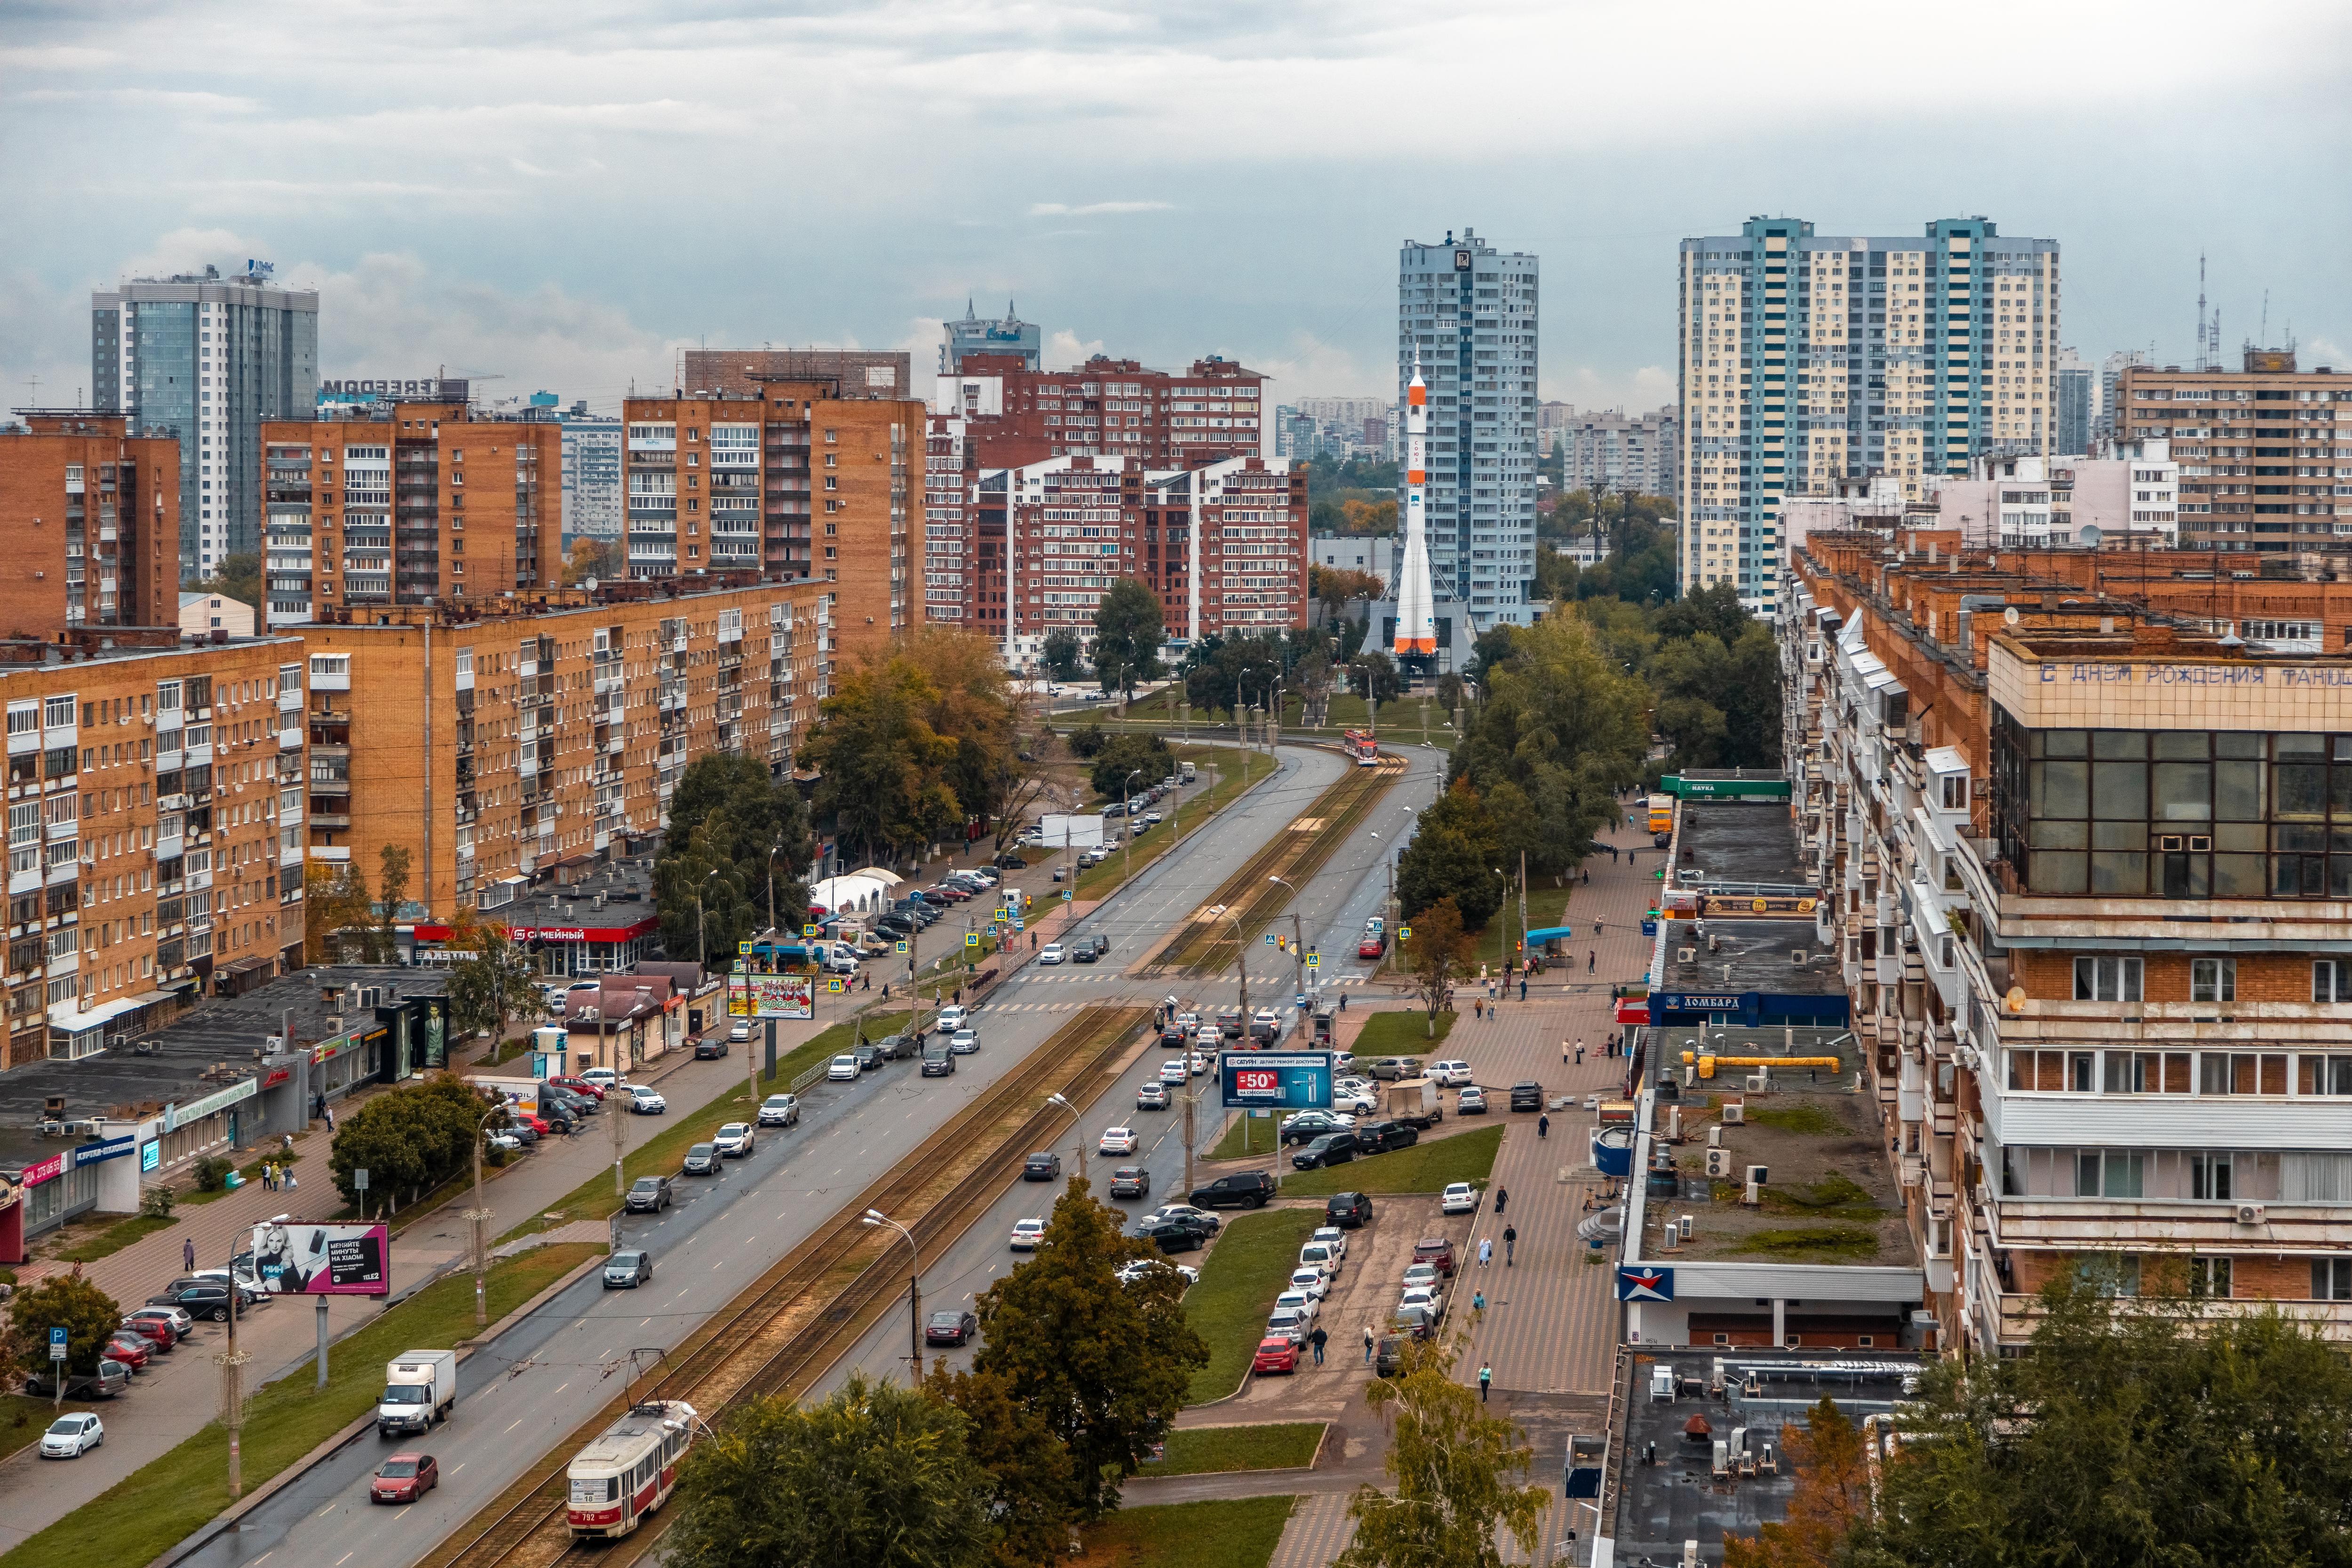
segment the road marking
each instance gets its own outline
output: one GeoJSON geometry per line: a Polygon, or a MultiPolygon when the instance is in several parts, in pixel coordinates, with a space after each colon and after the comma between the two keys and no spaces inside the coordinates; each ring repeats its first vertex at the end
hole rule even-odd
{"type": "Polygon", "coordinates": [[[327,1514],[332,1512],[341,1506],[339,1502],[334,1502],[327,1505],[320,1510],[319,1514],[313,1517],[323,1517],[327,1514]]]}
{"type": "Polygon", "coordinates": [[[355,1553],[355,1552],[345,1553],[343,1557],[337,1560],[336,1568],[341,1568],[341,1563],[349,1561],[355,1553]]]}
{"type": "Polygon", "coordinates": [[[568,1388],[569,1384],[568,1380],[565,1384],[560,1385],[554,1394],[559,1394],[568,1388]]]}
{"type": "Polygon", "coordinates": [[[641,1321],[640,1328],[649,1326],[652,1320],[648,1317],[641,1321]]]}
{"type": "Polygon", "coordinates": [[[523,1423],[520,1417],[517,1421],[505,1429],[506,1432],[510,1432],[523,1423]]]}
{"type": "Polygon", "coordinates": [[[449,1473],[453,1475],[463,1469],[467,1462],[461,1461],[459,1464],[453,1468],[449,1473]]]}
{"type": "Polygon", "coordinates": [[[274,1548],[272,1552],[266,1552],[259,1558],[255,1559],[248,1568],[257,1568],[260,1563],[267,1561],[269,1556],[274,1554],[274,1548]]]}

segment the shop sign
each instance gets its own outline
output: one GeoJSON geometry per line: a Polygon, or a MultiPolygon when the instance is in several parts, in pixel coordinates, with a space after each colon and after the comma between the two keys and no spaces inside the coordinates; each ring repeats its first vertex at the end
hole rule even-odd
{"type": "Polygon", "coordinates": [[[253,1096],[258,1093],[258,1079],[247,1078],[233,1085],[184,1105],[166,1105],[163,1131],[167,1133],[253,1096]]]}

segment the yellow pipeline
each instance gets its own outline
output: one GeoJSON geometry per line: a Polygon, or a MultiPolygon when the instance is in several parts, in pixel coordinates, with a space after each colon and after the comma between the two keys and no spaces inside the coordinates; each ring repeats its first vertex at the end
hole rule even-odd
{"type": "Polygon", "coordinates": [[[1721,1057],[1685,1050],[1681,1055],[1685,1065],[1696,1064],[1700,1079],[1711,1079],[1719,1065],[1727,1067],[1799,1068],[1841,1070],[1843,1064],[1839,1057],[1721,1057]]]}

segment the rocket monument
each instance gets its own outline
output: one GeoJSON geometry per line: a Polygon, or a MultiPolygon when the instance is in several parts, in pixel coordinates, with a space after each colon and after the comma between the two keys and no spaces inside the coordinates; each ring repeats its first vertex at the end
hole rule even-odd
{"type": "Polygon", "coordinates": [[[1425,531],[1426,501],[1427,391],[1416,360],[1407,395],[1407,483],[1396,589],[1397,616],[1392,653],[1397,659],[1425,660],[1435,657],[1436,637],[1431,567],[1425,531]]]}

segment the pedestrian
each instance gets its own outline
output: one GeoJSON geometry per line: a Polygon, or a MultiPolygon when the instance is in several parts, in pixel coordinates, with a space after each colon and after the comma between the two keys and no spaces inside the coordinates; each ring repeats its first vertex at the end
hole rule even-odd
{"type": "Polygon", "coordinates": [[[331,1107],[324,1108],[323,1119],[327,1129],[331,1135],[335,1129],[335,1118],[331,1107]]]}
{"type": "Polygon", "coordinates": [[[1492,1245],[1491,1238],[1481,1237],[1478,1248],[1478,1258],[1479,1266],[1483,1269],[1488,1267],[1491,1259],[1492,1245]]]}
{"type": "Polygon", "coordinates": [[[1473,1307],[1475,1314],[1483,1314],[1486,1304],[1482,1289],[1474,1293],[1473,1307]]]}
{"type": "Polygon", "coordinates": [[[1634,864],[1637,858],[1637,851],[1628,850],[1626,864],[1630,868],[1634,864]]]}
{"type": "Polygon", "coordinates": [[[1029,932],[1032,951],[1034,952],[1037,946],[1037,933],[1034,931],[1029,932]]]}
{"type": "Polygon", "coordinates": [[[1343,1012],[1347,1010],[1349,999],[1348,994],[1343,992],[1339,999],[1339,1011],[1343,1012]]]}
{"type": "Polygon", "coordinates": [[[195,1268],[196,1255],[194,1244],[192,1237],[184,1238],[184,1273],[193,1273],[195,1268]]]}
{"type": "Polygon", "coordinates": [[[290,1161],[293,1152],[293,1136],[289,1132],[282,1135],[282,1150],[290,1161]]]}
{"type": "Polygon", "coordinates": [[[1539,1114],[1538,1124],[1538,1137],[1540,1142],[1548,1138],[1549,1125],[1549,1119],[1548,1114],[1539,1114]]]}
{"type": "Polygon", "coordinates": [[[1597,938],[1603,933],[1603,922],[1597,919],[1594,923],[1594,933],[1597,938]]]}
{"type": "Polygon", "coordinates": [[[281,1190],[289,1191],[299,1188],[299,1180],[289,1167],[279,1172],[281,1190]]]}
{"type": "Polygon", "coordinates": [[[1588,958],[1588,974],[1597,973],[1597,950],[1589,950],[1588,958]]]}
{"type": "Polygon", "coordinates": [[[1474,998],[1474,1019],[1483,1019],[1485,1009],[1485,1003],[1483,998],[1474,998]]]}
{"type": "Polygon", "coordinates": [[[1482,1405],[1487,1402],[1493,1375],[1490,1362],[1483,1361],[1477,1375],[1480,1388],[1482,1405]]]}
{"type": "Polygon", "coordinates": [[[1585,1053],[1585,1044],[1580,1037],[1575,1043],[1575,1059],[1576,1065],[1581,1065],[1585,1053]]]}
{"type": "Polygon", "coordinates": [[[1528,981],[1523,973],[1519,984],[1519,999],[1524,1003],[1528,998],[1528,981]]]}
{"type": "Polygon", "coordinates": [[[1497,1216],[1502,1215],[1506,1210],[1507,1200],[1507,1188],[1498,1187],[1496,1194],[1495,1212],[1497,1216]]]}
{"type": "Polygon", "coordinates": [[[1562,1044],[1562,1059],[1563,1065],[1570,1065],[1571,1058],[1572,1046],[1570,1040],[1563,1039],[1562,1044]]]}
{"type": "Polygon", "coordinates": [[[1363,1327],[1362,1333],[1366,1364],[1370,1364],[1373,1361],[1375,1350],[1375,1339],[1374,1331],[1368,1321],[1363,1327]]]}
{"type": "Polygon", "coordinates": [[[266,1162],[262,1165],[261,1180],[266,1191],[275,1189],[274,1174],[276,1169],[271,1163],[266,1162]]]}
{"type": "Polygon", "coordinates": [[[1516,1226],[1507,1226],[1504,1236],[1507,1267],[1512,1266],[1517,1235],[1516,1226]]]}
{"type": "Polygon", "coordinates": [[[1328,1336],[1326,1331],[1319,1324],[1308,1337],[1312,1347],[1314,1364],[1320,1365],[1324,1363],[1326,1344],[1328,1336]]]}

